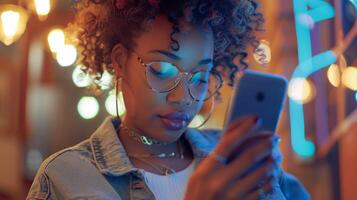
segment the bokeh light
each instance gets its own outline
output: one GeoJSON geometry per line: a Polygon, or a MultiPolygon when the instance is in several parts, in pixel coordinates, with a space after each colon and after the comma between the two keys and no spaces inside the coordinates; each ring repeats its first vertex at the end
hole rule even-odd
{"type": "Polygon", "coordinates": [[[55,53],[59,52],[60,49],[64,48],[65,44],[65,36],[64,31],[58,28],[51,30],[49,34],[48,35],[47,39],[51,52],[55,53]]]}
{"type": "Polygon", "coordinates": [[[271,60],[271,50],[269,44],[270,43],[264,40],[261,40],[259,45],[254,51],[253,56],[256,62],[264,66],[266,66],[271,60]]]}
{"type": "Polygon", "coordinates": [[[77,107],[77,110],[81,117],[85,119],[91,119],[97,116],[97,115],[99,111],[99,106],[98,101],[93,97],[85,96],[80,99],[80,100],[77,107]]]}
{"type": "MultiPolygon", "coordinates": [[[[205,120],[203,116],[201,115],[196,115],[191,122],[188,127],[193,128],[200,126],[204,121],[205,120]]],[[[201,127],[199,128],[202,128],[204,127],[204,125],[201,127]]]]}
{"type": "Polygon", "coordinates": [[[344,85],[346,87],[354,91],[357,91],[357,67],[354,67],[350,66],[346,68],[345,68],[342,73],[342,82],[344,85]]]}
{"type": "Polygon", "coordinates": [[[331,84],[335,87],[338,87],[340,84],[341,80],[341,76],[340,71],[338,65],[334,64],[333,64],[328,68],[327,75],[328,79],[331,84]]]}
{"type": "Polygon", "coordinates": [[[99,83],[98,83],[102,90],[106,90],[110,88],[111,88],[112,84],[113,76],[106,70],[105,70],[102,75],[101,79],[99,81],[99,83]]]}
{"type": "Polygon", "coordinates": [[[299,15],[297,21],[298,19],[298,23],[299,23],[303,26],[307,27],[311,29],[314,27],[315,23],[313,19],[309,14],[304,13],[299,15]]]}
{"type": "Polygon", "coordinates": [[[34,0],[36,12],[37,14],[40,18],[41,19],[47,16],[49,13],[51,9],[51,4],[50,0],[34,0]]]}
{"type": "Polygon", "coordinates": [[[316,93],[315,88],[312,82],[306,79],[302,78],[293,78],[289,83],[288,92],[288,96],[298,103],[304,104],[310,101],[314,98],[316,93]]]}
{"type": "MultiPolygon", "coordinates": [[[[105,106],[107,111],[110,115],[115,116],[117,115],[116,110],[116,101],[115,90],[111,90],[113,91],[110,91],[108,96],[105,102],[105,106]]],[[[117,98],[118,104],[118,112],[119,116],[122,116],[124,113],[125,115],[126,110],[124,102],[123,95],[121,91],[119,91],[118,96],[118,100],[117,98]]]]}
{"type": "Polygon", "coordinates": [[[67,67],[70,66],[75,63],[77,56],[77,52],[76,48],[72,45],[66,44],[68,45],[64,45],[64,47],[59,50],[56,55],[56,59],[59,65],[63,67],[67,67]]]}
{"type": "Polygon", "coordinates": [[[355,100],[357,103],[357,92],[355,92],[355,100]]]}
{"type": "Polygon", "coordinates": [[[73,71],[72,75],[72,79],[74,83],[77,87],[85,87],[89,86],[92,82],[92,80],[88,74],[86,73],[81,69],[82,67],[83,66],[79,65],[78,66],[77,65],[73,71]]]}
{"type": "Polygon", "coordinates": [[[22,7],[14,5],[8,5],[4,4],[6,5],[0,5],[0,17],[1,21],[0,26],[0,39],[6,46],[10,45],[18,39],[19,39],[24,32],[25,31],[28,18],[28,14],[22,7]]]}

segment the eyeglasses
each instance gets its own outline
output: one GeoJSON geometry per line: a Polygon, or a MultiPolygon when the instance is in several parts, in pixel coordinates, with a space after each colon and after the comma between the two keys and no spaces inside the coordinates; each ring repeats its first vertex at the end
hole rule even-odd
{"type": "Polygon", "coordinates": [[[162,93],[172,91],[179,84],[181,80],[185,77],[189,80],[188,87],[189,93],[192,98],[196,101],[205,101],[212,97],[219,90],[223,83],[222,78],[218,72],[201,69],[193,72],[186,72],[181,70],[176,66],[170,62],[162,61],[156,61],[148,63],[145,63],[141,57],[140,57],[134,52],[137,58],[141,65],[145,67],[145,74],[147,81],[149,87],[154,91],[158,93],[162,93]]]}

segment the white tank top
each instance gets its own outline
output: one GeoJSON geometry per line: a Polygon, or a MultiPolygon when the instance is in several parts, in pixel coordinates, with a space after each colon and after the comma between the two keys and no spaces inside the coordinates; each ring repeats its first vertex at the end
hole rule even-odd
{"type": "Polygon", "coordinates": [[[156,199],[157,200],[182,200],[184,197],[188,180],[192,173],[194,169],[194,165],[195,161],[194,159],[189,166],[183,170],[179,171],[179,172],[167,175],[158,175],[147,171],[143,171],[143,174],[146,179],[147,184],[149,188],[153,193],[156,199]]]}

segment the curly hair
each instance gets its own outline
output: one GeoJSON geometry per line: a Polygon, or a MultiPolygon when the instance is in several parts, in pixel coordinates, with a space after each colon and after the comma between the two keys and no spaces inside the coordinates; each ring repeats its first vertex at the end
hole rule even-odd
{"type": "Polygon", "coordinates": [[[105,70],[111,73],[115,73],[111,61],[111,51],[115,44],[120,43],[130,50],[135,47],[134,38],[145,30],[145,25],[159,15],[166,16],[169,22],[172,23],[171,44],[171,49],[176,52],[180,47],[179,43],[175,38],[175,34],[180,32],[179,21],[186,20],[192,24],[208,27],[212,30],[214,37],[214,54],[213,56],[214,66],[213,70],[219,72],[224,78],[229,80],[228,85],[233,86],[235,78],[235,73],[248,67],[246,60],[247,54],[247,46],[250,45],[257,47],[259,43],[256,37],[255,33],[261,29],[264,22],[263,16],[258,10],[259,4],[254,0],[160,0],[74,0],[75,19],[73,23],[69,25],[69,30],[76,39],[76,44],[80,52],[80,58],[78,62],[84,66],[83,70],[89,74],[97,80],[99,80],[105,70]]]}

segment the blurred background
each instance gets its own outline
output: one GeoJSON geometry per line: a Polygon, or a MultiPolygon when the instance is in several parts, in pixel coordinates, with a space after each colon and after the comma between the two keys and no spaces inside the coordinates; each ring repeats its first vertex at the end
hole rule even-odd
{"type": "MultiPolygon", "coordinates": [[[[260,33],[261,44],[249,58],[250,69],[283,75],[290,80],[288,96],[280,121],[278,132],[282,137],[281,149],[284,156],[283,168],[298,177],[309,191],[313,199],[324,200],[357,200],[357,109],[357,41],[353,35],[346,42],[345,38],[351,32],[357,33],[353,26],[356,20],[356,0],[325,0],[335,11],[334,17],[317,23],[309,15],[301,16],[294,14],[293,0],[261,0],[263,13],[266,19],[265,31],[260,33]],[[297,22],[310,27],[313,54],[324,52],[342,44],[345,48],[337,58],[336,62],[317,71],[307,78],[293,81],[292,74],[298,64],[298,49],[296,32],[297,22]],[[299,155],[298,149],[292,147],[291,142],[299,138],[291,137],[289,103],[291,99],[303,104],[306,138],[314,142],[315,150],[308,155],[299,155]]],[[[41,162],[54,152],[77,143],[89,136],[107,115],[115,115],[115,98],[113,94],[110,74],[106,74],[101,81],[102,95],[95,95],[84,88],[93,81],[81,71],[81,66],[76,65],[77,50],[70,42],[63,31],[67,25],[73,18],[73,11],[70,0],[0,0],[0,189],[0,200],[10,200],[24,199],[41,162]]],[[[212,116],[203,128],[222,128],[232,88],[225,86],[222,89],[223,101],[217,105],[212,116]]],[[[203,109],[202,116],[197,116],[193,123],[199,123],[206,118],[204,114],[208,109],[203,109]]],[[[125,107],[119,97],[119,114],[125,113],[125,107]]],[[[304,7],[311,9],[312,5],[304,7]]],[[[327,14],[321,11],[320,15],[327,14]]],[[[310,2],[322,2],[316,0],[310,2]]]]}

